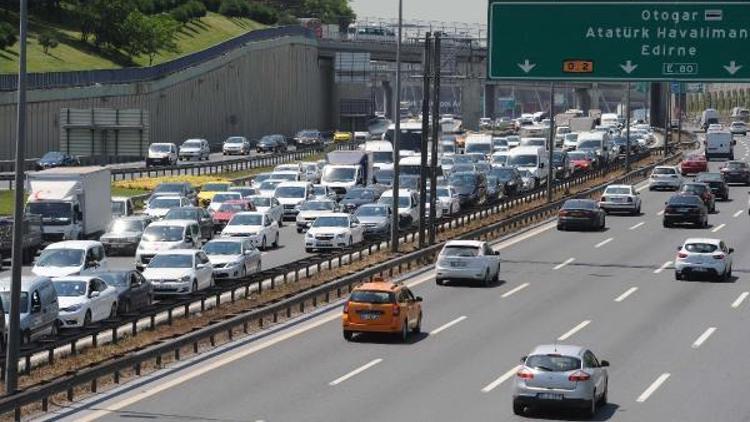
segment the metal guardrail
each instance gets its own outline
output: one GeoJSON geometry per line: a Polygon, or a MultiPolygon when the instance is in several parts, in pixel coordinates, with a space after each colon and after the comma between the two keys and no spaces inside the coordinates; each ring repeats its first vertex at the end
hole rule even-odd
{"type": "MultiPolygon", "coordinates": [[[[196,354],[200,343],[208,341],[214,346],[216,336],[225,334],[231,340],[237,330],[247,333],[251,322],[263,327],[264,320],[278,321],[279,315],[289,317],[298,310],[301,314],[308,305],[315,307],[320,303],[328,303],[351,291],[353,286],[377,276],[392,276],[395,270],[411,269],[412,265],[423,266],[432,263],[444,244],[440,243],[372,266],[362,271],[344,276],[334,281],[311,289],[275,303],[215,323],[170,341],[152,346],[106,362],[65,375],[45,384],[36,386],[20,392],[0,398],[0,414],[14,412],[15,420],[21,420],[21,407],[40,402],[43,411],[47,411],[50,397],[64,392],[69,400],[74,400],[75,389],[85,385],[95,392],[99,378],[112,377],[117,384],[123,372],[131,371],[140,376],[142,365],[155,360],[157,367],[161,365],[163,356],[170,355],[179,361],[182,349],[191,348],[196,354]]],[[[462,239],[485,239],[523,224],[552,216],[568,197],[462,235],[462,239]]],[[[602,191],[609,183],[625,183],[644,178],[653,167],[677,158],[680,153],[667,157],[652,165],[636,170],[608,183],[595,187],[574,197],[590,196],[602,191]]],[[[571,180],[558,184],[557,189],[568,189],[571,180]]],[[[514,199],[503,204],[508,206],[520,199],[514,199]]],[[[541,196],[544,192],[535,192],[530,196],[541,196]]],[[[614,168],[622,168],[621,163],[614,168]]]]}

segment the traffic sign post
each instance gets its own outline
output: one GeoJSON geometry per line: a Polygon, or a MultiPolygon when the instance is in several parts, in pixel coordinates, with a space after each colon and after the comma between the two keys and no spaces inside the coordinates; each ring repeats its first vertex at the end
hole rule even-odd
{"type": "Polygon", "coordinates": [[[488,14],[489,30],[489,47],[488,74],[490,79],[617,81],[750,81],[750,24],[747,19],[750,14],[750,1],[704,1],[694,0],[672,1],[612,1],[570,0],[554,1],[543,0],[503,1],[490,1],[488,14]]]}

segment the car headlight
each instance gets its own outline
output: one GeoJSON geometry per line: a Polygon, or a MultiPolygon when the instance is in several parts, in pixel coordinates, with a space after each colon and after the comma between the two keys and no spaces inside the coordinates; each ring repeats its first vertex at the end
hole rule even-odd
{"type": "Polygon", "coordinates": [[[189,282],[191,280],[191,276],[189,275],[187,275],[182,277],[178,280],[181,282],[189,282]]]}
{"type": "Polygon", "coordinates": [[[346,235],[345,233],[341,233],[341,234],[336,235],[336,238],[341,239],[343,239],[346,235]]]}
{"type": "Polygon", "coordinates": [[[135,243],[140,241],[141,240],[137,237],[133,237],[129,238],[126,238],[125,241],[131,243],[135,243]]]}
{"type": "Polygon", "coordinates": [[[76,304],[74,305],[73,305],[63,308],[62,311],[67,312],[75,312],[81,309],[83,305],[81,304],[76,304]]]}
{"type": "Polygon", "coordinates": [[[145,248],[142,243],[139,243],[138,248],[138,250],[142,250],[145,249],[145,248]]]}
{"type": "Polygon", "coordinates": [[[311,239],[315,237],[314,236],[313,234],[308,232],[306,235],[306,239],[307,238],[311,239]]]}

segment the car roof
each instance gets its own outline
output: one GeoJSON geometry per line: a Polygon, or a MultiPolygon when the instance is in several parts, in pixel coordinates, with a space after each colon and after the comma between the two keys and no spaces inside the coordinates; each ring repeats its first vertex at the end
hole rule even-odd
{"type": "Polygon", "coordinates": [[[300,181],[292,182],[286,181],[276,186],[279,187],[309,187],[307,186],[311,184],[308,182],[300,181]]]}
{"type": "Polygon", "coordinates": [[[193,220],[188,220],[177,219],[173,220],[163,220],[157,221],[149,225],[149,227],[172,226],[181,226],[186,227],[191,225],[198,224],[193,220]]]}
{"type": "MultiPolygon", "coordinates": [[[[48,282],[51,280],[49,277],[37,276],[22,276],[21,281],[21,291],[27,291],[36,286],[40,284],[48,282]]],[[[0,291],[9,291],[11,287],[11,277],[0,278],[0,291]]]]}
{"type": "Polygon", "coordinates": [[[244,237],[217,237],[206,242],[206,244],[212,243],[229,242],[238,243],[242,243],[249,240],[248,238],[244,237]]]}
{"type": "Polygon", "coordinates": [[[632,185],[622,184],[611,184],[613,185],[609,185],[605,188],[632,188],[632,185]]]}
{"type": "Polygon", "coordinates": [[[458,246],[477,247],[481,247],[487,242],[472,240],[449,240],[446,244],[445,246],[458,246]]]}
{"type": "Polygon", "coordinates": [[[399,288],[404,287],[401,285],[393,282],[387,281],[377,281],[371,282],[364,283],[354,289],[355,290],[368,290],[389,292],[393,292],[399,290],[399,288]]]}
{"type": "Polygon", "coordinates": [[[88,282],[92,279],[96,279],[100,278],[99,276],[94,274],[86,275],[71,276],[55,278],[52,279],[53,283],[56,282],[88,282]]]}
{"type": "Polygon", "coordinates": [[[545,344],[547,345],[540,345],[535,347],[529,355],[537,355],[558,354],[564,356],[572,356],[579,357],[583,354],[586,349],[584,347],[575,345],[545,344]]]}
{"type": "Polygon", "coordinates": [[[202,250],[196,249],[173,249],[171,250],[166,250],[158,252],[157,255],[193,255],[202,250]]]}
{"type": "Polygon", "coordinates": [[[134,215],[118,217],[112,221],[124,220],[122,221],[141,221],[150,220],[151,218],[150,216],[143,214],[141,215],[134,215]]]}
{"type": "Polygon", "coordinates": [[[720,239],[708,238],[689,238],[685,240],[684,244],[702,243],[715,245],[717,246],[719,245],[721,241],[720,239]]]}
{"type": "Polygon", "coordinates": [[[179,195],[161,195],[153,197],[153,199],[181,199],[186,197],[179,195]]]}
{"type": "Polygon", "coordinates": [[[99,241],[87,240],[70,240],[66,241],[57,242],[49,245],[44,249],[53,249],[72,248],[76,248],[80,249],[89,248],[102,245],[99,241]]]}

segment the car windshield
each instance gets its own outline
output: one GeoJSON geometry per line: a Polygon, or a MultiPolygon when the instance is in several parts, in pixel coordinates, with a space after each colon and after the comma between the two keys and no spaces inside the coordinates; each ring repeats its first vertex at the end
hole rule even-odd
{"type": "Polygon", "coordinates": [[[569,200],[564,203],[562,209],[597,209],[597,203],[592,200],[569,200]]]}
{"type": "Polygon", "coordinates": [[[454,159],[451,157],[446,157],[441,159],[441,165],[445,166],[446,165],[453,165],[454,163],[454,159]]]}
{"type": "Polygon", "coordinates": [[[350,182],[354,180],[356,172],[355,168],[330,167],[326,167],[323,173],[322,180],[329,182],[350,182]]]}
{"type": "Polygon", "coordinates": [[[449,184],[455,186],[473,186],[476,182],[476,178],[473,174],[463,173],[457,173],[450,176],[449,180],[449,184]]]}
{"type": "Polygon", "coordinates": [[[274,196],[277,198],[293,198],[298,199],[306,197],[306,188],[302,187],[290,186],[280,186],[276,188],[274,196]]]}
{"type": "Polygon", "coordinates": [[[230,193],[220,193],[215,195],[212,199],[212,203],[225,202],[231,200],[240,200],[242,196],[240,193],[232,192],[230,193]]]}
{"type": "Polygon", "coordinates": [[[199,216],[199,212],[198,209],[186,208],[176,208],[169,211],[164,218],[166,220],[198,220],[199,216]]]}
{"type": "Polygon", "coordinates": [[[193,264],[193,255],[175,254],[158,254],[148,263],[148,268],[192,268],[193,264]]]}
{"type": "Polygon", "coordinates": [[[365,206],[359,208],[355,214],[356,216],[361,217],[365,217],[386,216],[387,214],[387,207],[383,206],[365,206]]]}
{"type": "Polygon", "coordinates": [[[262,226],[262,215],[258,214],[241,214],[239,215],[235,215],[227,225],[235,225],[258,226],[262,226]]]}
{"type": "Polygon", "coordinates": [[[57,296],[66,297],[72,297],[85,296],[87,289],[87,283],[83,281],[56,281],[53,283],[57,296]]]}
{"type": "Polygon", "coordinates": [[[475,257],[479,255],[481,248],[476,246],[470,246],[448,245],[443,249],[442,254],[443,256],[462,257],[475,257]]]}
{"type": "Polygon", "coordinates": [[[695,179],[696,182],[700,181],[703,182],[722,182],[723,180],[722,175],[718,173],[703,173],[698,175],[695,179]]]}
{"type": "Polygon", "coordinates": [[[517,169],[511,168],[500,167],[492,169],[491,174],[496,177],[500,180],[506,181],[512,179],[517,169]]]}
{"type": "Polygon", "coordinates": [[[683,248],[689,252],[696,253],[712,253],[718,249],[717,245],[705,243],[688,243],[683,248]]]}
{"type": "Polygon", "coordinates": [[[556,355],[532,355],[527,358],[525,364],[528,367],[547,372],[567,372],[580,369],[581,365],[581,360],[575,357],[556,355]]]}
{"type": "Polygon", "coordinates": [[[578,148],[581,149],[596,149],[601,147],[601,142],[596,140],[586,140],[584,141],[580,141],[578,144],[578,148]]]}
{"type": "Polygon", "coordinates": [[[335,208],[335,203],[332,201],[308,201],[303,203],[300,209],[304,211],[317,210],[333,211],[335,208]]]}
{"type": "Polygon", "coordinates": [[[246,197],[251,196],[256,194],[256,190],[254,188],[244,187],[234,187],[230,188],[231,193],[232,192],[239,192],[242,197],[246,197]]]}
{"type": "Polygon", "coordinates": [[[275,142],[275,138],[271,137],[264,137],[260,139],[259,144],[270,145],[275,145],[276,141],[275,142]]]}
{"type": "Polygon", "coordinates": [[[326,187],[324,186],[314,186],[313,189],[313,195],[318,196],[324,196],[327,194],[326,187]]]}
{"type": "Polygon", "coordinates": [[[394,170],[379,170],[374,173],[375,182],[379,183],[388,184],[392,183],[395,174],[394,170]]]}
{"type": "Polygon", "coordinates": [[[656,168],[653,170],[653,174],[666,175],[676,174],[676,170],[672,168],[656,168]]]}
{"type": "Polygon", "coordinates": [[[456,149],[455,145],[451,143],[452,144],[441,144],[441,148],[442,152],[447,153],[454,153],[456,149]]]}
{"type": "Polygon", "coordinates": [[[319,137],[319,132],[315,131],[300,131],[299,133],[298,131],[297,137],[310,137],[315,138],[319,137]]]}
{"type": "Polygon", "coordinates": [[[277,180],[268,180],[260,184],[259,190],[264,191],[274,191],[279,184],[283,183],[283,181],[277,180]]]}
{"type": "Polygon", "coordinates": [[[553,164],[555,165],[559,165],[563,163],[566,156],[566,154],[564,153],[558,152],[554,152],[553,155],[553,164]]]}
{"type": "Polygon", "coordinates": [[[108,232],[110,233],[119,234],[129,232],[139,232],[143,230],[143,223],[141,220],[119,219],[114,221],[109,225],[108,232]]]}
{"type": "Polygon", "coordinates": [[[273,173],[272,176],[274,179],[286,181],[297,181],[298,177],[298,175],[295,171],[295,173],[273,173]]]}
{"type": "Polygon", "coordinates": [[[697,205],[702,203],[702,200],[698,196],[692,195],[677,195],[669,199],[668,204],[671,205],[683,206],[686,205],[697,205]]]}
{"type": "Polygon", "coordinates": [[[244,138],[238,137],[231,137],[230,139],[229,137],[226,141],[227,144],[240,144],[244,143],[244,138]]]}
{"type": "Polygon", "coordinates": [[[263,174],[259,174],[254,177],[254,182],[257,183],[261,183],[272,178],[272,174],[270,173],[265,173],[263,174]]]}
{"type": "Polygon", "coordinates": [[[576,142],[578,137],[578,134],[570,133],[566,134],[565,133],[564,140],[566,142],[576,142]]]}
{"type": "Polygon", "coordinates": [[[239,212],[244,210],[244,208],[239,204],[234,204],[224,203],[218,208],[218,212],[226,212],[224,213],[239,212]]]}
{"type": "Polygon", "coordinates": [[[419,177],[403,176],[399,178],[399,183],[401,188],[405,189],[409,189],[416,190],[419,186],[419,177]]]}
{"type": "Polygon", "coordinates": [[[40,215],[44,218],[61,219],[67,220],[71,218],[72,214],[72,211],[70,203],[66,203],[60,202],[61,203],[49,202],[30,202],[28,205],[29,214],[36,214],[40,215]]]}
{"type": "Polygon", "coordinates": [[[446,188],[437,188],[436,191],[436,196],[439,198],[447,198],[451,197],[451,194],[450,189],[446,188]]]}
{"type": "Polygon", "coordinates": [[[181,193],[183,190],[183,186],[185,185],[177,184],[164,183],[159,185],[154,189],[154,193],[181,193]]]}
{"type": "Polygon", "coordinates": [[[700,184],[687,184],[682,186],[681,192],[686,193],[691,193],[699,195],[703,194],[707,190],[707,186],[700,184]]]}
{"type": "Polygon", "coordinates": [[[472,158],[464,155],[458,155],[453,157],[453,161],[455,165],[462,164],[473,164],[473,162],[472,158]]]}
{"type": "Polygon", "coordinates": [[[81,249],[70,249],[60,248],[58,249],[47,249],[43,251],[36,263],[36,266],[41,267],[77,267],[82,265],[85,251],[81,249]]]}
{"type": "Polygon", "coordinates": [[[519,175],[523,178],[533,178],[533,174],[528,170],[519,170],[519,175]]]}
{"type": "Polygon", "coordinates": [[[169,145],[161,144],[152,144],[149,149],[149,151],[154,152],[160,152],[158,153],[164,152],[168,152],[170,151],[170,147],[169,145]]]}
{"type": "Polygon", "coordinates": [[[54,161],[61,160],[64,158],[64,154],[61,152],[52,151],[45,154],[44,155],[41,159],[41,160],[46,161],[54,161]]]}
{"type": "Polygon", "coordinates": [[[229,187],[229,185],[224,183],[208,183],[204,185],[203,185],[201,189],[201,191],[206,192],[223,192],[228,191],[229,187]]]}
{"type": "Polygon", "coordinates": [[[632,190],[628,187],[609,187],[605,189],[604,195],[630,195],[632,190]]]}
{"type": "Polygon", "coordinates": [[[175,208],[180,207],[182,201],[178,198],[165,198],[157,197],[149,202],[148,207],[152,209],[164,209],[175,208]]]}
{"type": "Polygon", "coordinates": [[[114,199],[111,203],[111,211],[113,215],[120,215],[124,214],[126,209],[125,204],[125,202],[121,201],[114,201],[114,199]]]}
{"type": "Polygon", "coordinates": [[[508,155],[496,155],[492,156],[492,163],[496,165],[504,165],[507,163],[508,159],[508,155]]]}
{"type": "Polygon", "coordinates": [[[349,227],[349,219],[346,217],[318,217],[315,221],[312,226],[315,227],[349,227]]]}
{"type": "Polygon", "coordinates": [[[735,170],[740,169],[745,169],[749,166],[745,163],[741,162],[729,162],[731,163],[727,163],[726,168],[735,170]]]}
{"type": "Polygon", "coordinates": [[[389,151],[377,151],[372,153],[373,155],[373,162],[378,163],[386,163],[388,164],[393,163],[393,153],[389,151]]]}
{"type": "Polygon", "coordinates": [[[705,161],[705,157],[702,155],[690,155],[684,160],[689,161],[705,161]]]}
{"type": "Polygon", "coordinates": [[[179,226],[148,226],[144,232],[143,236],[143,240],[155,242],[159,241],[164,242],[176,242],[182,240],[184,231],[184,228],[179,226]]]}
{"type": "Polygon", "coordinates": [[[204,252],[208,255],[240,255],[242,252],[241,243],[233,241],[211,241],[202,247],[204,252]]]}
{"type": "Polygon", "coordinates": [[[270,207],[271,205],[271,198],[265,197],[252,197],[251,201],[255,207],[270,207]]]}
{"type": "Polygon", "coordinates": [[[118,287],[124,287],[128,286],[128,272],[114,272],[112,273],[98,273],[97,276],[103,280],[108,285],[118,287]]]}
{"type": "Polygon", "coordinates": [[[388,292],[368,290],[355,290],[350,296],[349,301],[352,302],[362,303],[377,304],[382,304],[395,303],[395,296],[392,292],[388,292]]]}
{"type": "Polygon", "coordinates": [[[472,153],[491,154],[493,147],[491,143],[469,143],[465,149],[465,153],[472,153]]]}
{"type": "Polygon", "coordinates": [[[532,155],[514,155],[509,157],[508,163],[510,166],[525,167],[534,167],[537,165],[537,161],[538,157],[536,155],[532,155]]]}
{"type": "Polygon", "coordinates": [[[182,144],[182,147],[195,148],[200,148],[201,144],[201,142],[199,141],[187,141],[182,144]]]}
{"type": "Polygon", "coordinates": [[[588,159],[588,154],[584,152],[580,152],[572,151],[574,152],[569,152],[568,155],[570,160],[584,160],[588,159]]]}
{"type": "MultiPolygon", "coordinates": [[[[8,314],[10,310],[10,304],[11,296],[9,291],[0,292],[0,299],[2,302],[3,309],[5,314],[8,314]]],[[[24,314],[28,312],[28,292],[21,292],[20,313],[24,314]]]]}

